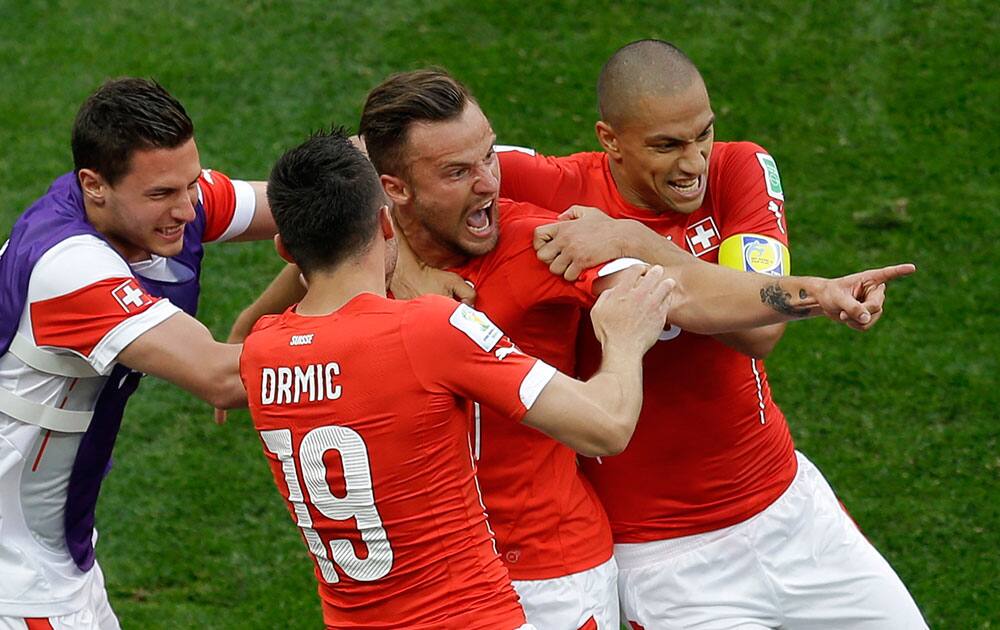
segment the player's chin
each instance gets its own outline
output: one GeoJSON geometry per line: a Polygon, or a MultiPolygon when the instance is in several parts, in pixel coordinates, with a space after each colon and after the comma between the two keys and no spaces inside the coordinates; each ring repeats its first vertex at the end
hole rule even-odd
{"type": "Polygon", "coordinates": [[[489,253],[495,248],[498,242],[499,234],[499,230],[492,230],[489,234],[472,236],[463,239],[461,250],[469,257],[478,257],[489,253]]]}
{"type": "Polygon", "coordinates": [[[668,206],[672,208],[677,212],[684,214],[691,214],[697,210],[702,206],[704,199],[704,192],[696,198],[690,199],[681,198],[676,195],[671,194],[669,190],[660,196],[668,206]]]}
{"type": "Polygon", "coordinates": [[[146,250],[153,254],[163,257],[172,257],[178,255],[182,252],[184,243],[183,237],[178,240],[166,243],[160,242],[155,242],[146,250]]]}

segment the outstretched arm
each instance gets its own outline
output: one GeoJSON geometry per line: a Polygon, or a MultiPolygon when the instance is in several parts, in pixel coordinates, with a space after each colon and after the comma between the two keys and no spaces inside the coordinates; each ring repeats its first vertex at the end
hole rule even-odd
{"type": "Polygon", "coordinates": [[[612,220],[598,210],[575,207],[566,212],[573,218],[537,228],[535,236],[535,245],[539,258],[550,265],[551,271],[575,278],[581,270],[612,258],[630,256],[664,267],[668,276],[676,280],[678,286],[671,294],[671,322],[689,331],[704,334],[717,334],[822,315],[861,331],[870,328],[881,316],[885,282],[915,272],[915,266],[907,264],[866,271],[835,279],[801,276],[774,277],[733,270],[699,260],[638,222],[612,220]]]}
{"type": "Polygon", "coordinates": [[[246,407],[246,394],[239,376],[239,357],[242,345],[218,343],[205,326],[185,313],[180,312],[171,316],[135,339],[118,354],[118,361],[131,368],[166,380],[188,391],[218,408],[246,407]]]}

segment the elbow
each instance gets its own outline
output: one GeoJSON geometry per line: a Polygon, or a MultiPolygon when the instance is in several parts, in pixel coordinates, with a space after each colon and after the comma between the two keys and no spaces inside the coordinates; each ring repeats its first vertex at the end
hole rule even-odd
{"type": "Polygon", "coordinates": [[[247,394],[239,374],[232,370],[226,365],[205,383],[200,396],[207,402],[217,409],[224,409],[243,408],[247,407],[247,394]]]}
{"type": "Polygon", "coordinates": [[[239,387],[227,386],[214,387],[209,391],[205,392],[203,396],[204,400],[217,409],[224,409],[245,408],[247,405],[247,399],[245,391],[241,383],[239,387]]]}
{"type": "Polygon", "coordinates": [[[775,348],[781,337],[781,331],[778,334],[772,335],[749,342],[746,348],[741,351],[755,359],[763,360],[768,357],[775,348]]]}
{"type": "Polygon", "coordinates": [[[603,451],[599,456],[613,456],[622,453],[628,445],[631,437],[631,432],[629,435],[616,437],[616,438],[607,442],[603,451]]]}
{"type": "Polygon", "coordinates": [[[595,435],[593,439],[586,445],[585,449],[577,450],[581,454],[590,457],[601,457],[618,455],[623,452],[628,445],[632,436],[634,425],[634,420],[627,426],[619,426],[602,431],[599,435],[595,435]]]}
{"type": "Polygon", "coordinates": [[[774,346],[771,346],[767,348],[754,353],[753,357],[760,360],[764,360],[770,355],[772,350],[774,346]]]}
{"type": "Polygon", "coordinates": [[[758,344],[757,346],[751,347],[746,349],[745,353],[754,359],[763,360],[768,357],[774,348],[774,344],[758,344]]]}
{"type": "Polygon", "coordinates": [[[231,375],[226,378],[219,379],[220,384],[216,389],[214,396],[216,400],[212,403],[216,408],[223,409],[243,408],[247,407],[247,393],[242,381],[238,375],[231,375]]]}

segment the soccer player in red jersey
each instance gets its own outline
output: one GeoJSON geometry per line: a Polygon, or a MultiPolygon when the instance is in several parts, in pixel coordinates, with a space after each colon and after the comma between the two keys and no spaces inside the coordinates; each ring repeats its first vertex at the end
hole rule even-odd
{"type": "MultiPolygon", "coordinates": [[[[923,618],[900,580],[842,510],[820,472],[795,449],[783,414],[773,401],[762,361],[783,334],[782,324],[719,336],[703,336],[674,321],[646,357],[645,404],[634,440],[624,453],[613,458],[585,459],[582,464],[609,514],[614,535],[623,610],[634,627],[923,627],[923,618]]],[[[577,205],[598,207],[617,221],[586,208],[572,207],[564,218],[578,218],[538,230],[539,257],[570,280],[590,265],[619,256],[632,256],[662,264],[686,254],[708,262],[779,276],[790,273],[783,191],[774,159],[752,142],[713,142],[715,118],[704,83],[692,62],[671,44],[647,39],[621,48],[603,67],[598,88],[601,119],[595,127],[604,152],[545,158],[525,149],[501,152],[502,195],[560,210],[577,205]]],[[[578,359],[584,375],[599,355],[585,338],[578,359]]],[[[853,324],[863,329],[878,319],[877,311],[869,321],[853,324]]],[[[780,291],[767,298],[781,301],[780,291]]]]}
{"type": "Polygon", "coordinates": [[[317,134],[279,159],[271,174],[267,193],[279,228],[278,251],[298,263],[310,286],[302,301],[279,316],[262,317],[245,343],[240,372],[247,389],[251,412],[280,491],[315,561],[326,625],[331,628],[488,629],[529,628],[489,530],[476,483],[468,438],[467,407],[476,399],[510,424],[522,423],[589,454],[614,453],[625,447],[641,406],[641,356],[654,343],[667,311],[667,295],[672,284],[656,266],[641,274],[635,270],[599,299],[592,312],[595,330],[605,347],[601,370],[584,384],[521,352],[487,317],[467,306],[435,295],[404,302],[386,299],[385,287],[396,257],[389,204],[372,164],[339,132],[317,134]]]}
{"type": "MultiPolygon", "coordinates": [[[[394,76],[370,92],[362,117],[361,130],[390,199],[402,233],[420,259],[436,268],[452,269],[476,286],[479,306],[527,351],[564,370],[572,367],[579,314],[614,277],[611,272],[625,261],[589,271],[583,280],[572,285],[551,274],[533,252],[533,229],[552,220],[552,214],[537,207],[499,199],[493,132],[485,116],[464,86],[440,71],[420,71],[394,76]]],[[[473,443],[479,466],[479,479],[502,556],[518,590],[529,620],[539,627],[576,629],[582,627],[617,628],[618,600],[610,533],[603,511],[586,481],[580,476],[574,451],[538,433],[515,425],[485,408],[474,414],[473,443]]],[[[761,302],[761,290],[771,287],[770,279],[726,270],[685,259],[670,272],[685,280],[671,295],[672,320],[705,333],[786,320],[791,316],[761,302]]],[[[833,281],[788,279],[787,291],[814,291],[829,313],[839,313],[839,305],[865,310],[852,294],[833,281]]]]}

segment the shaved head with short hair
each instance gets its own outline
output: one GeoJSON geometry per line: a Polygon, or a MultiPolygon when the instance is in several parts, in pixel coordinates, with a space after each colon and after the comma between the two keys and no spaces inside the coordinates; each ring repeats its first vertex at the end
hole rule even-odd
{"type": "Polygon", "coordinates": [[[602,120],[613,126],[617,126],[628,117],[630,109],[640,98],[650,96],[672,96],[683,91],[696,81],[701,81],[701,76],[693,62],[677,47],[661,40],[645,39],[627,44],[614,53],[602,68],[597,87],[599,112],[602,120]]]}

